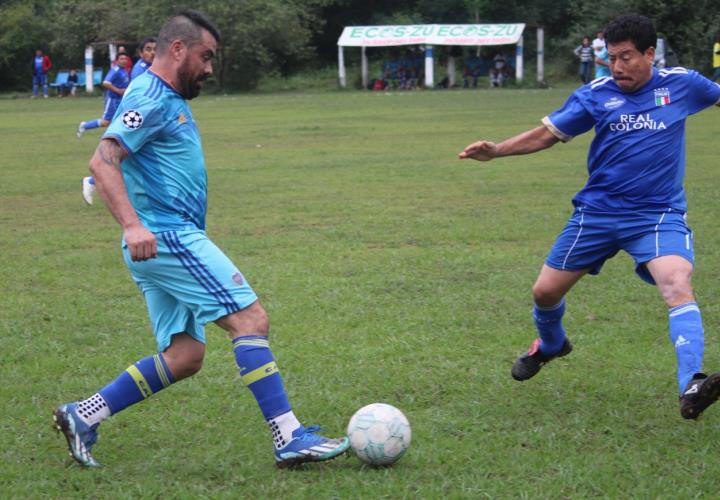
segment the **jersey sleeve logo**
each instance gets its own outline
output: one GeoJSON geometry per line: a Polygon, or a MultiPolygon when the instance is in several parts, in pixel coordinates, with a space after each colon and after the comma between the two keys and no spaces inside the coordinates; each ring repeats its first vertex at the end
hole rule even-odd
{"type": "Polygon", "coordinates": [[[128,129],[132,130],[137,129],[141,127],[143,122],[143,116],[139,111],[135,110],[129,110],[122,114],[122,121],[124,126],[128,129]]]}

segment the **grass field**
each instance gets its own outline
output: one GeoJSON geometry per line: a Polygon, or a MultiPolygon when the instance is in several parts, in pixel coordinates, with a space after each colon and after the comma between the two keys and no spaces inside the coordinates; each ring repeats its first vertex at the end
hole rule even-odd
{"type": "MultiPolygon", "coordinates": [[[[521,384],[510,380],[510,365],[533,339],[530,288],[552,242],[571,211],[570,198],[585,182],[585,153],[591,134],[539,154],[482,164],[455,160],[457,151],[477,138],[500,139],[531,127],[563,102],[570,89],[379,93],[348,92],[201,97],[192,106],[203,136],[209,175],[209,235],[233,258],[260,296],[271,317],[271,341],[297,414],[307,423],[321,423],[328,435],[342,434],[353,411],[369,402],[384,401],[403,409],[413,427],[413,443],[407,455],[391,469],[365,468],[353,457],[291,471],[275,470],[268,431],[250,394],[240,385],[229,342],[219,328],[209,325],[207,360],[200,374],[104,422],[94,454],[104,467],[83,471],[68,458],[64,440],[51,429],[51,410],[58,404],[91,395],[130,364],[155,350],[143,302],[120,258],[119,229],[103,205],[85,206],[78,189],[99,134],[89,133],[80,141],[73,135],[78,121],[99,115],[101,99],[0,100],[0,342],[0,469],[0,497],[149,498],[504,498],[716,498],[720,483],[720,408],[711,408],[699,422],[682,421],[678,411],[674,353],[668,338],[666,312],[657,291],[634,276],[631,258],[621,254],[606,265],[601,275],[583,280],[569,296],[566,326],[576,348],[572,355],[549,366],[534,380],[521,384]]],[[[698,266],[694,283],[705,316],[707,370],[719,370],[720,233],[717,229],[718,110],[712,108],[688,120],[687,185],[698,266]]]]}

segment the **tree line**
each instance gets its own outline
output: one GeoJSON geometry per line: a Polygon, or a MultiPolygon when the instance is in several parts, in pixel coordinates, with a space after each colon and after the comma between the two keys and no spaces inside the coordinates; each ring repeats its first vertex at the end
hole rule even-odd
{"type": "MultiPolygon", "coordinates": [[[[274,74],[285,76],[336,64],[337,40],[344,26],[397,24],[525,22],[529,27],[544,26],[546,39],[546,60],[564,65],[568,73],[574,72],[575,65],[572,50],[584,35],[592,35],[617,14],[635,12],[650,16],[674,49],[682,65],[706,72],[710,69],[712,38],[720,28],[720,11],[716,0],[605,0],[601,3],[582,0],[413,0],[201,0],[185,4],[169,0],[0,0],[0,90],[24,89],[28,87],[31,77],[31,60],[37,48],[51,55],[56,68],[84,67],[84,47],[94,42],[103,51],[101,42],[118,41],[133,46],[145,37],[155,35],[166,18],[186,5],[202,11],[219,26],[223,37],[216,66],[216,84],[223,89],[253,89],[263,75],[274,74]]],[[[526,45],[529,58],[533,56],[534,39],[528,35],[526,45]]]]}

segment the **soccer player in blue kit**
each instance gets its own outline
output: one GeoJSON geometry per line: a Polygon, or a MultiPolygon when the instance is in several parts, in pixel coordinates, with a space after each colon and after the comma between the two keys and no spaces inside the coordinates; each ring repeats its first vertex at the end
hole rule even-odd
{"type": "MultiPolygon", "coordinates": [[[[120,53],[116,59],[116,63],[110,70],[105,77],[102,83],[102,87],[106,89],[105,96],[105,106],[102,118],[90,121],[82,121],[79,125],[77,131],[77,137],[80,139],[86,130],[102,127],[107,127],[112,119],[130,82],[129,75],[125,69],[130,61],[130,56],[126,53],[120,53]]],[[[95,183],[93,177],[87,176],[82,179],[82,194],[84,201],[88,204],[92,204],[95,190],[95,183]]]]}
{"type": "Polygon", "coordinates": [[[146,71],[152,64],[155,55],[156,43],[156,39],[152,37],[148,37],[142,41],[140,51],[141,57],[133,67],[131,73],[131,80],[133,80],[146,71]]]}
{"type": "Polygon", "coordinates": [[[459,157],[486,161],[503,156],[529,154],[548,148],[560,141],[565,142],[595,127],[595,136],[589,149],[587,185],[573,197],[574,212],[555,242],[532,289],[534,302],[533,316],[539,335],[527,352],[518,358],[511,370],[514,379],[522,381],[533,377],[549,360],[569,354],[573,348],[562,326],[566,294],[586,273],[597,274],[606,260],[622,249],[633,257],[638,275],[647,282],[657,286],[668,308],[670,338],[676,350],[681,416],[687,419],[695,419],[720,396],[720,373],[702,373],[704,338],[701,314],[690,283],[694,262],[692,233],[686,222],[687,205],[683,186],[685,155],[684,137],[686,117],[712,105],[720,105],[720,87],[696,72],[680,68],[653,69],[656,35],[652,21],[645,16],[629,15],[611,21],[604,32],[613,76],[596,79],[575,91],[560,109],[543,118],[541,126],[501,142],[478,141],[466,147],[459,157]]]}
{"type": "Polygon", "coordinates": [[[205,353],[205,325],[212,320],[230,334],[241,381],[252,392],[273,436],[276,465],[282,469],[302,463],[329,460],[342,454],[349,448],[348,438],[330,439],[319,435],[319,426],[304,427],[294,415],[281,376],[268,342],[268,316],[244,276],[223,252],[209,240],[205,232],[207,177],[199,133],[187,100],[197,97],[204,82],[211,74],[220,34],[200,12],[186,11],[171,18],[160,31],[153,67],[133,81],[124,97],[117,114],[99,144],[90,164],[99,193],[123,230],[122,249],[125,262],[145,298],[159,353],[143,358],[126,369],[116,379],[85,400],[60,405],[53,414],[56,427],[65,435],[71,456],[83,466],[98,466],[91,453],[99,426],[105,419],[200,371],[205,353]]]}

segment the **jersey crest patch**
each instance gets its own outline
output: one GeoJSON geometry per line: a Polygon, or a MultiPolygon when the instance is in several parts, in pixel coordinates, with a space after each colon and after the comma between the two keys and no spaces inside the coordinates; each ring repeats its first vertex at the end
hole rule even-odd
{"type": "Polygon", "coordinates": [[[139,111],[135,110],[129,110],[122,114],[122,119],[123,125],[127,128],[132,130],[137,129],[141,127],[143,122],[143,116],[139,111]]]}
{"type": "Polygon", "coordinates": [[[670,90],[667,88],[659,88],[654,90],[654,94],[655,102],[656,106],[664,106],[671,103],[670,96],[670,90]]]}

